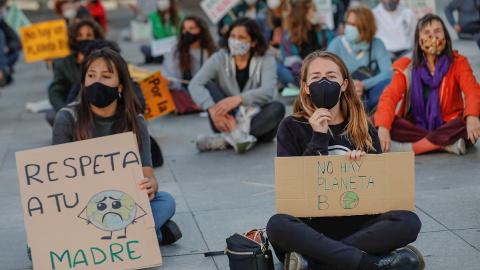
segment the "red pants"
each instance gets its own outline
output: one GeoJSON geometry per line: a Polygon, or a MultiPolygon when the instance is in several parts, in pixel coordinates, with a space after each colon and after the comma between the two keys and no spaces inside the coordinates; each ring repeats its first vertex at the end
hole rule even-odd
{"type": "Polygon", "coordinates": [[[467,135],[466,125],[463,121],[463,111],[457,117],[446,123],[435,131],[429,131],[419,127],[408,119],[396,116],[392,124],[391,135],[391,140],[399,142],[416,142],[424,138],[425,138],[433,144],[443,146],[451,144],[462,138],[466,140],[467,145],[471,145],[470,141],[467,140],[468,133],[467,135]]]}

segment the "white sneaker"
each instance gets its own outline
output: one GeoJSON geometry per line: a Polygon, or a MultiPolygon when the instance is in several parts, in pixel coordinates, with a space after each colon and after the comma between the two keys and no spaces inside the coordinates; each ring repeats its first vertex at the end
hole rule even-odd
{"type": "Polygon", "coordinates": [[[225,141],[229,143],[234,149],[237,153],[243,153],[251,149],[255,144],[257,140],[255,137],[247,133],[242,131],[241,129],[237,128],[237,129],[229,133],[225,133],[223,134],[225,141]]]}
{"type": "Polygon", "coordinates": [[[465,155],[466,151],[466,147],[465,140],[462,138],[461,138],[454,143],[446,146],[444,146],[444,150],[450,153],[453,153],[457,155],[465,155]]]}
{"type": "Polygon", "coordinates": [[[284,270],[304,270],[308,268],[308,263],[306,259],[300,254],[296,252],[285,253],[284,270]]]}
{"type": "Polygon", "coordinates": [[[201,134],[197,136],[196,145],[197,149],[202,152],[219,150],[223,150],[227,149],[226,141],[225,140],[221,134],[218,134],[208,135],[201,134]]]}
{"type": "Polygon", "coordinates": [[[391,140],[390,144],[390,148],[389,152],[413,152],[412,145],[412,143],[403,143],[391,140]]]}

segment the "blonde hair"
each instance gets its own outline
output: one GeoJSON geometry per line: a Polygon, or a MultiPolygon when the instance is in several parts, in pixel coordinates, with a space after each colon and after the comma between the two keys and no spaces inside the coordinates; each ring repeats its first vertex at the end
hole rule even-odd
{"type": "Polygon", "coordinates": [[[364,41],[369,45],[372,41],[376,32],[376,26],[375,19],[373,14],[368,6],[359,5],[349,7],[345,14],[345,23],[347,20],[347,18],[350,13],[355,13],[355,25],[359,32],[359,39],[357,43],[364,41]]]}
{"type": "Polygon", "coordinates": [[[299,118],[302,117],[311,117],[316,110],[312,101],[306,91],[306,81],[309,67],[312,61],[318,58],[328,59],[334,62],[339,68],[343,79],[347,79],[348,81],[347,89],[341,94],[340,101],[340,112],[344,119],[348,121],[347,127],[342,135],[344,136],[360,150],[367,152],[370,150],[376,150],[373,146],[373,141],[369,133],[368,133],[370,121],[367,117],[364,108],[363,103],[358,95],[356,94],[353,81],[344,62],[336,55],[329,52],[317,50],[309,54],[303,61],[301,72],[300,92],[295,101],[293,107],[293,112],[292,116],[299,118]]]}

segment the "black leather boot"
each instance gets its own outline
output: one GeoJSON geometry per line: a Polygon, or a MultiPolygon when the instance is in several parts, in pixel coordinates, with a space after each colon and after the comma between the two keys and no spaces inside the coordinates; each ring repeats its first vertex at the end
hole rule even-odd
{"type": "Polygon", "coordinates": [[[425,263],[423,258],[420,252],[415,248],[409,245],[401,249],[395,251],[387,255],[380,257],[380,260],[376,264],[380,270],[423,270],[425,267],[425,263]]]}

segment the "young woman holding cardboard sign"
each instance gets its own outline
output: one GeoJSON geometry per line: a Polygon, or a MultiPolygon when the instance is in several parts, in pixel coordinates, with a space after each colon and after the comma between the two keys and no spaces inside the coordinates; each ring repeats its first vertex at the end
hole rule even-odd
{"type": "Polygon", "coordinates": [[[180,239],[182,235],[177,225],[169,219],[175,214],[175,201],[169,193],[162,191],[158,191],[158,184],[153,173],[149,137],[145,119],[140,105],[135,95],[133,86],[127,66],[123,58],[117,53],[109,48],[92,51],[87,58],[83,61],[82,66],[80,101],[73,103],[59,111],[53,130],[53,145],[104,136],[130,131],[134,132],[138,141],[144,177],[139,183],[139,188],[145,191],[149,196],[158,239],[160,244],[170,244],[180,239]]]}
{"type": "MultiPolygon", "coordinates": [[[[383,214],[336,217],[299,218],[284,214],[275,214],[269,221],[267,225],[268,236],[279,260],[284,261],[286,269],[332,269],[358,269],[362,270],[383,269],[424,269],[424,262],[420,253],[411,246],[403,247],[416,240],[422,224],[415,213],[408,211],[391,211],[383,214]]],[[[322,51],[315,51],[307,56],[303,62],[301,73],[301,90],[294,104],[294,114],[285,118],[279,126],[277,141],[277,156],[346,155],[346,159],[359,160],[366,152],[374,154],[382,153],[377,133],[366,117],[362,102],[355,91],[353,81],[343,61],[334,54],[322,51]]]]}

